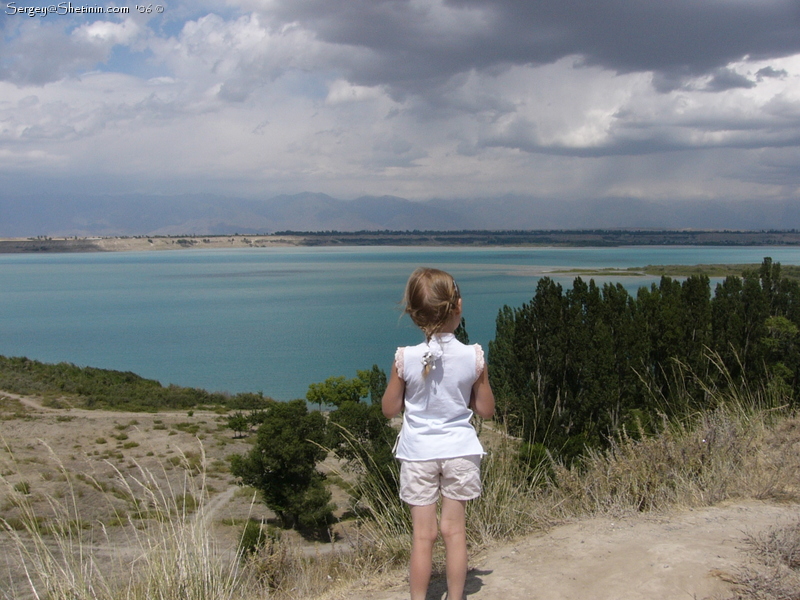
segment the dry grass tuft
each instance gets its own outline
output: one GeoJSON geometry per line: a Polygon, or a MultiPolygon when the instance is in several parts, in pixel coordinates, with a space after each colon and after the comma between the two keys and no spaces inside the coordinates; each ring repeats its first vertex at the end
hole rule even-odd
{"type": "Polygon", "coordinates": [[[510,539],[545,527],[553,523],[551,504],[544,498],[543,493],[546,477],[544,467],[532,469],[519,458],[519,442],[502,434],[499,441],[494,443],[482,462],[482,482],[483,488],[481,497],[467,505],[467,535],[470,546],[474,549],[485,547],[502,540],[510,539]]]}
{"type": "Polygon", "coordinates": [[[749,550],[758,560],[760,564],[741,570],[737,577],[738,590],[735,596],[736,600],[800,600],[800,521],[786,525],[773,527],[760,535],[748,537],[749,550]]]}

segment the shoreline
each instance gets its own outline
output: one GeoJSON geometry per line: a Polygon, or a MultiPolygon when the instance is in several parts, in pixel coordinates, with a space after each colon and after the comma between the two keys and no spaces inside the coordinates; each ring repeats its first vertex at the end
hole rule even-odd
{"type": "Polygon", "coordinates": [[[302,245],[300,236],[239,236],[155,236],[61,237],[11,238],[0,238],[0,254],[19,253],[31,254],[42,253],[130,252],[182,250],[197,248],[203,249],[288,247],[302,245]]]}
{"type": "Polygon", "coordinates": [[[688,231],[666,230],[543,230],[539,231],[434,231],[284,232],[260,234],[157,236],[42,236],[22,238],[0,238],[0,253],[55,253],[156,251],[198,249],[340,246],[449,246],[472,247],[533,246],[568,247],[664,246],[800,246],[800,231],[722,231],[706,230],[688,231]]]}

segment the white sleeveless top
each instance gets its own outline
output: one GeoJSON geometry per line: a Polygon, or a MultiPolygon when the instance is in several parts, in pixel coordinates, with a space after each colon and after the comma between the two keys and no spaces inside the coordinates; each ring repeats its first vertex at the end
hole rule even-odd
{"type": "Polygon", "coordinates": [[[474,455],[481,455],[485,453],[470,422],[473,413],[469,406],[472,387],[484,369],[484,357],[482,348],[478,344],[467,346],[458,341],[453,334],[438,334],[433,337],[430,346],[426,343],[396,349],[395,362],[398,374],[405,383],[405,390],[403,423],[395,455],[399,459],[413,461],[440,459],[474,455]],[[423,376],[423,356],[430,351],[433,356],[433,366],[427,376],[423,376]]]}

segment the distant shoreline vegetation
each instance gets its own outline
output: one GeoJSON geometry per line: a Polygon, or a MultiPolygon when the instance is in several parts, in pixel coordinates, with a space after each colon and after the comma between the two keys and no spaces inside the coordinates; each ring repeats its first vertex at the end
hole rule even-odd
{"type": "Polygon", "coordinates": [[[201,235],[162,236],[104,236],[100,237],[58,236],[39,236],[26,238],[0,239],[0,253],[25,253],[131,251],[189,249],[247,248],[291,246],[529,246],[604,247],[640,245],[765,246],[800,245],[800,230],[729,231],[725,230],[535,230],[385,231],[283,231],[266,234],[201,235]]]}
{"type": "Polygon", "coordinates": [[[0,356],[0,390],[11,393],[39,396],[43,399],[43,405],[52,408],[73,408],[99,409],[139,412],[156,412],[160,410],[179,410],[199,408],[219,408],[226,412],[230,409],[246,409],[261,408],[272,400],[261,393],[246,392],[233,395],[196,388],[171,385],[164,386],[158,381],[144,378],[132,372],[78,366],[65,362],[55,364],[45,363],[23,357],[10,357],[0,356]]]}
{"type": "MultiPolygon", "coordinates": [[[[642,267],[616,268],[586,269],[569,269],[548,271],[548,275],[573,275],[577,277],[611,277],[642,276],[657,276],[676,277],[705,276],[711,278],[740,277],[745,272],[758,270],[760,265],[754,264],[699,264],[697,265],[649,265],[642,267]]],[[[782,277],[793,280],[800,280],[800,265],[781,265],[781,273],[782,277]]]]}

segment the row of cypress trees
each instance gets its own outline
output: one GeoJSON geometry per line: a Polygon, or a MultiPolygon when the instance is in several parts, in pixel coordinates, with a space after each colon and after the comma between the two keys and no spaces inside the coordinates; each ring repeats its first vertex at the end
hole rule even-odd
{"type": "Polygon", "coordinates": [[[800,391],[800,351],[797,332],[800,327],[800,283],[781,276],[780,264],[766,257],[760,267],[719,283],[713,293],[707,276],[692,276],[680,281],[667,277],[631,296],[620,283],[599,285],[576,278],[571,289],[565,290],[550,278],[542,278],[531,301],[518,308],[503,307],[498,314],[495,340],[489,343],[490,378],[498,403],[498,414],[517,436],[567,458],[579,454],[587,446],[602,446],[623,428],[629,432],[645,431],[662,415],[672,416],[707,407],[717,396],[707,390],[745,381],[750,385],[765,384],[795,399],[800,391]]]}

